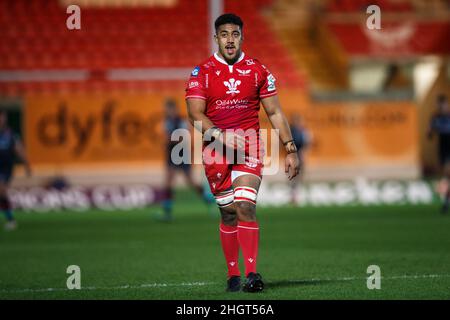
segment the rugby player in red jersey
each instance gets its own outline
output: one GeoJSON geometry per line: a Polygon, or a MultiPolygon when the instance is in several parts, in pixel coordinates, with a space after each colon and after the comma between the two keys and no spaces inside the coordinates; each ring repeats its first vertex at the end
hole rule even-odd
{"type": "Polygon", "coordinates": [[[223,14],[215,20],[215,40],[218,46],[218,52],[196,67],[192,72],[186,87],[186,99],[189,118],[192,124],[203,133],[204,144],[203,149],[203,162],[207,178],[221,212],[220,237],[228,271],[227,291],[239,291],[241,287],[240,271],[238,265],[239,249],[241,249],[245,263],[246,281],[242,289],[247,292],[263,291],[264,285],[261,275],[256,271],[259,235],[259,227],[256,217],[256,199],[262,176],[263,162],[263,148],[260,142],[260,128],[258,115],[261,102],[274,130],[278,128],[280,138],[286,148],[285,171],[291,181],[300,171],[300,164],[287,120],[281,109],[275,85],[275,79],[268,69],[257,60],[246,55],[241,49],[243,38],[243,23],[240,17],[233,14],[223,14]],[[223,150],[212,147],[218,140],[223,150]],[[234,157],[229,158],[229,150],[233,150],[234,157]]]}

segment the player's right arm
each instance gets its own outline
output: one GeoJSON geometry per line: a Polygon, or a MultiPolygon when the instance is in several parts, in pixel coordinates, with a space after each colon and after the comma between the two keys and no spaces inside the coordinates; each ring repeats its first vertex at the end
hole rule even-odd
{"type": "Polygon", "coordinates": [[[188,116],[190,123],[198,130],[203,134],[214,126],[210,119],[206,115],[207,85],[208,86],[204,78],[207,77],[207,72],[205,72],[205,66],[200,67],[196,66],[193,70],[187,83],[185,99],[186,99],[188,116]]]}
{"type": "Polygon", "coordinates": [[[205,113],[206,109],[206,105],[205,100],[196,98],[186,98],[188,116],[191,124],[198,130],[203,134],[207,141],[210,141],[212,137],[219,140],[228,147],[233,148],[244,148],[245,144],[245,138],[243,137],[228,131],[223,131],[216,127],[214,125],[211,120],[207,117],[205,113]]]}
{"type": "Polygon", "coordinates": [[[211,141],[211,138],[220,139],[221,142],[227,146],[233,148],[244,148],[245,138],[232,133],[224,132],[215,126],[211,120],[206,116],[207,86],[205,79],[204,68],[196,67],[192,72],[186,90],[186,98],[188,117],[191,124],[204,135],[205,141],[211,141]]]}
{"type": "Polygon", "coordinates": [[[205,115],[206,108],[206,104],[205,100],[197,98],[188,98],[186,100],[187,106],[187,110],[190,123],[198,130],[203,134],[207,131],[214,127],[214,125],[209,118],[205,115]]]}

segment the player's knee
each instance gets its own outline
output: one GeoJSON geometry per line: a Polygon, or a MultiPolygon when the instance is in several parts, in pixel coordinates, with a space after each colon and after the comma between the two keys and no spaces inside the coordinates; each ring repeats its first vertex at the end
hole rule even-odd
{"type": "Polygon", "coordinates": [[[255,204],[252,203],[247,201],[238,201],[234,203],[236,207],[237,216],[240,221],[256,221],[256,208],[255,204]]]}
{"type": "Polygon", "coordinates": [[[234,195],[232,190],[227,190],[229,191],[222,192],[218,194],[215,195],[216,202],[221,211],[224,210],[230,210],[230,207],[233,205],[234,195]]]}
{"type": "Polygon", "coordinates": [[[244,186],[239,186],[234,189],[234,202],[236,209],[237,215],[239,220],[244,221],[256,221],[256,206],[257,190],[253,188],[244,186]]]}
{"type": "Polygon", "coordinates": [[[228,210],[225,209],[227,208],[223,208],[219,211],[221,212],[221,217],[223,224],[233,226],[237,224],[237,217],[236,212],[235,210],[231,210],[231,208],[228,210]]]}

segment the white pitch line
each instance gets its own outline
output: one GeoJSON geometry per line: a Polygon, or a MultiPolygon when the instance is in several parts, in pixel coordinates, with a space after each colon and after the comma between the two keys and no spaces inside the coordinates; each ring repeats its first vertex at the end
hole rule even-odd
{"type": "MultiPolygon", "coordinates": [[[[29,293],[48,292],[71,291],[92,290],[90,291],[101,290],[112,290],[137,289],[167,287],[192,287],[201,286],[216,285],[219,283],[213,282],[183,282],[181,283],[155,283],[136,285],[126,285],[107,287],[95,287],[93,286],[83,287],[79,290],[70,290],[67,288],[44,288],[6,289],[0,289],[0,293],[24,293],[31,292],[29,293]]],[[[283,281],[285,283],[294,283],[337,282],[341,282],[361,280],[365,280],[368,278],[358,277],[343,277],[339,278],[321,278],[303,279],[283,281]]],[[[426,275],[403,275],[384,277],[380,278],[386,280],[407,279],[416,279],[439,278],[446,278],[450,277],[450,274],[430,274],[426,275]]],[[[272,284],[268,281],[268,285],[272,284]]]]}
{"type": "MultiPolygon", "coordinates": [[[[149,288],[166,287],[201,286],[204,286],[213,284],[215,283],[209,282],[188,282],[186,283],[155,283],[136,285],[125,285],[110,287],[95,287],[93,286],[83,287],[79,290],[112,290],[135,289],[149,288]]],[[[74,291],[67,288],[35,288],[37,289],[29,288],[23,289],[0,289],[0,293],[10,293],[43,292],[47,292],[70,291],[74,291]]]]}
{"type": "MultiPolygon", "coordinates": [[[[341,278],[324,278],[320,279],[318,278],[298,280],[289,280],[284,283],[305,283],[312,282],[310,283],[319,282],[340,282],[362,280],[368,280],[364,277],[343,277],[341,278]]],[[[386,280],[409,279],[415,279],[438,278],[445,278],[450,277],[450,274],[429,274],[427,275],[407,275],[391,276],[385,277],[381,276],[380,278],[386,280]]]]}

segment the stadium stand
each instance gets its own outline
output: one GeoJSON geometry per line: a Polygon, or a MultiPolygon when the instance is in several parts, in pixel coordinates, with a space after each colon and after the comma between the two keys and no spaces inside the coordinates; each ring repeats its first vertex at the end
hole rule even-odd
{"type": "MultiPolygon", "coordinates": [[[[0,70],[2,74],[0,84],[0,95],[9,97],[30,93],[95,91],[100,90],[153,90],[157,91],[183,88],[185,82],[184,75],[209,54],[207,1],[199,0],[180,0],[174,7],[106,7],[82,8],[81,21],[82,25],[81,30],[70,31],[66,28],[67,10],[56,0],[38,0],[34,1],[20,0],[2,0],[0,4],[0,70]],[[111,69],[142,69],[147,73],[151,70],[164,70],[177,68],[186,69],[186,72],[176,77],[166,77],[162,71],[157,79],[143,78],[109,81],[108,76],[111,69]],[[57,76],[61,77],[59,81],[46,80],[44,71],[56,71],[57,76]],[[82,70],[87,72],[74,80],[69,71],[82,70]],[[29,78],[30,71],[39,71],[41,77],[38,81],[29,78]],[[28,71],[18,80],[17,71],[28,71]]],[[[231,3],[227,9],[241,14],[245,20],[250,35],[246,41],[246,51],[257,56],[271,67],[273,72],[277,74],[283,87],[300,87],[305,84],[301,74],[293,64],[289,54],[260,15],[255,15],[255,7],[268,6],[272,1],[245,0],[231,3]]]]}
{"type": "MultiPolygon", "coordinates": [[[[113,0],[114,6],[106,6],[107,0],[95,0],[100,6],[81,6],[81,30],[70,31],[66,27],[66,7],[68,2],[63,0],[0,0],[0,96],[0,100],[20,101],[29,114],[39,109],[54,115],[61,101],[72,99],[71,109],[90,100],[76,99],[98,93],[105,99],[85,104],[90,113],[72,112],[81,118],[90,116],[100,119],[105,102],[111,97],[119,99],[129,94],[145,98],[146,106],[155,106],[146,116],[156,117],[158,108],[166,95],[174,95],[182,101],[186,79],[192,69],[210,54],[210,40],[209,9],[205,0],[171,0],[172,6],[142,6],[142,0],[129,0],[130,6],[117,6],[122,0],[113,0]],[[35,94],[49,95],[44,97],[35,94]]],[[[448,42],[443,41],[448,21],[428,15],[432,26],[424,25],[423,15],[416,19],[415,15],[426,2],[421,0],[373,0],[387,12],[382,23],[400,16],[417,23],[421,38],[412,37],[404,52],[393,46],[394,57],[387,56],[381,39],[379,48],[367,45],[372,40],[361,28],[360,20],[367,15],[360,10],[368,1],[308,0],[225,0],[225,11],[238,13],[244,20],[245,52],[259,59],[270,68],[277,78],[284,109],[310,115],[310,122],[322,111],[324,119],[334,119],[335,113],[341,112],[349,118],[354,117],[347,106],[359,105],[364,111],[377,104],[362,99],[385,102],[393,107],[404,108],[412,124],[407,130],[414,130],[411,95],[402,94],[412,92],[412,81],[408,78],[408,87],[399,93],[372,90],[367,94],[353,91],[355,80],[363,74],[378,88],[377,79],[359,64],[377,59],[381,76],[383,64],[387,66],[406,57],[419,57],[425,53],[448,53],[448,42]],[[366,37],[364,42],[355,41],[354,34],[366,37]],[[439,46],[428,45],[430,39],[439,46]]],[[[334,173],[344,173],[351,177],[356,167],[346,157],[365,167],[369,165],[360,159],[379,153],[346,153],[336,147],[322,143],[342,131],[326,132],[317,120],[315,149],[311,153],[311,165],[306,177],[331,179],[334,173]],[[336,159],[332,159],[328,168],[323,165],[334,151],[350,166],[347,172],[338,167],[336,159]]],[[[412,149],[405,153],[412,161],[398,160],[404,171],[403,177],[417,177],[418,162],[412,156],[419,153],[412,149]]],[[[383,166],[382,162],[371,165],[369,174],[399,174],[397,166],[383,166]]],[[[434,5],[426,8],[437,16],[440,9],[449,5],[445,1],[432,0],[434,5]]],[[[43,160],[35,158],[52,173],[58,159],[43,160]]],[[[100,156],[88,158],[98,166],[104,167],[100,160],[110,161],[106,152],[100,156]]],[[[87,178],[98,180],[91,167],[85,166],[87,178]]],[[[377,150],[384,138],[366,142],[377,150]]],[[[118,175],[115,162],[104,175],[118,175]]],[[[46,150],[47,146],[35,141],[36,150],[46,150]]],[[[351,135],[364,138],[368,135],[362,130],[351,135]]],[[[124,176],[131,177],[128,165],[124,165],[124,176]]],[[[383,112],[390,112],[384,104],[380,104],[383,112]]],[[[43,111],[34,116],[40,119],[45,116],[43,111]]],[[[34,123],[25,123],[27,128],[35,128],[34,123]]],[[[134,176],[141,178],[141,167],[134,176]]],[[[28,141],[34,137],[28,129],[28,141]]],[[[408,141],[399,147],[414,145],[408,141]]],[[[74,176],[83,174],[69,170],[74,176]]],[[[130,103],[125,109],[136,107],[130,103]]],[[[43,168],[40,174],[47,175],[43,168]]],[[[153,158],[159,161],[158,155],[153,158]]]]}
{"type": "Polygon", "coordinates": [[[331,12],[345,13],[360,12],[365,12],[367,7],[371,5],[377,5],[385,11],[390,12],[408,12],[414,9],[410,1],[404,0],[330,0],[327,6],[327,10],[331,12]]]}

